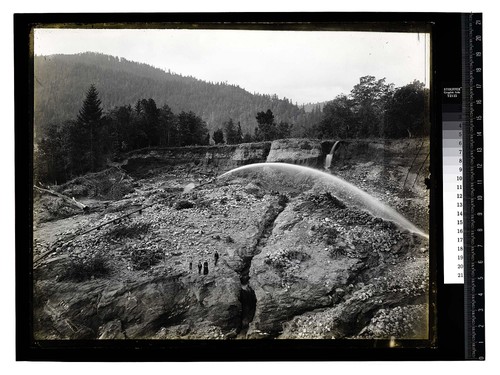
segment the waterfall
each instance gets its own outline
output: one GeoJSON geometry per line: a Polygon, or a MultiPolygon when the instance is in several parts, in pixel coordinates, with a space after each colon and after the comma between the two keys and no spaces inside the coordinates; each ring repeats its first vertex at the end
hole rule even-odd
{"type": "Polygon", "coordinates": [[[327,156],[326,154],[325,165],[325,169],[329,169],[330,168],[333,155],[332,154],[328,154],[327,156]]]}
{"type": "Polygon", "coordinates": [[[333,155],[338,146],[340,142],[341,141],[336,141],[332,147],[330,152],[327,156],[326,154],[325,165],[325,169],[329,169],[330,168],[333,157],[333,155]]]}

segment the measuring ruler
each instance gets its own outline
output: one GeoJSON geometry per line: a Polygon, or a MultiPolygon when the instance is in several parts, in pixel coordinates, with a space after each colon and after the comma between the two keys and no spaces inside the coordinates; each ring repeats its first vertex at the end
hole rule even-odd
{"type": "Polygon", "coordinates": [[[463,100],[463,109],[466,121],[464,131],[465,171],[464,180],[464,213],[468,219],[464,223],[465,241],[464,266],[465,280],[464,284],[465,318],[465,353],[467,359],[484,359],[485,354],[484,287],[484,205],[483,196],[484,192],[483,183],[483,115],[482,44],[482,14],[468,14],[463,16],[463,55],[464,59],[463,78],[464,95],[463,100]]]}
{"type": "Polygon", "coordinates": [[[464,286],[465,359],[484,359],[485,348],[484,343],[485,330],[484,323],[484,278],[483,157],[482,76],[482,18],[480,14],[467,14],[462,17],[462,82],[444,85],[442,95],[443,199],[443,272],[445,284],[458,284],[464,286]]]}

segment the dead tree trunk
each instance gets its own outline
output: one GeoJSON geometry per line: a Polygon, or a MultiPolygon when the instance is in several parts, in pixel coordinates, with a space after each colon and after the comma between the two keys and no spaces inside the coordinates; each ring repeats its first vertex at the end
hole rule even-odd
{"type": "Polygon", "coordinates": [[[73,205],[83,210],[87,210],[88,208],[89,207],[82,203],[77,201],[73,198],[71,198],[67,196],[49,189],[42,188],[35,186],[34,187],[34,188],[42,192],[44,192],[53,195],[62,199],[68,203],[73,205]]]}

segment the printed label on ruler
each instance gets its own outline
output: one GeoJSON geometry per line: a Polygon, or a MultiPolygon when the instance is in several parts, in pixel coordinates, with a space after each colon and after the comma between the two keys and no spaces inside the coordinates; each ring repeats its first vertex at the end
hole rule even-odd
{"type": "Polygon", "coordinates": [[[444,89],[443,100],[442,144],[443,148],[443,230],[444,284],[464,284],[464,243],[463,206],[464,202],[463,191],[463,130],[461,96],[461,87],[453,87],[444,89]]]}

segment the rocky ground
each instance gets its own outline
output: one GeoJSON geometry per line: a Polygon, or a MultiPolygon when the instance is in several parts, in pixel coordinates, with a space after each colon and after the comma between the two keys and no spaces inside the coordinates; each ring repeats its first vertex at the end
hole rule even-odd
{"type": "MultiPolygon", "coordinates": [[[[172,339],[345,338],[357,339],[380,338],[414,339],[427,337],[428,295],[428,241],[343,200],[311,181],[297,183],[254,174],[235,174],[223,179],[213,179],[213,172],[202,165],[192,163],[158,168],[134,177],[119,169],[60,187],[60,192],[72,196],[78,189],[85,190],[81,197],[90,208],[86,213],[67,207],[55,197],[37,196],[35,200],[34,259],[34,295],[35,337],[39,339],[115,339],[138,338],[172,339]],[[197,186],[190,191],[182,192],[188,183],[197,186]],[[80,234],[107,222],[100,229],[80,234]]],[[[421,180],[411,189],[402,188],[403,167],[381,167],[375,162],[345,164],[343,169],[333,165],[337,173],[402,212],[424,230],[428,221],[427,194],[421,180]]]]}

